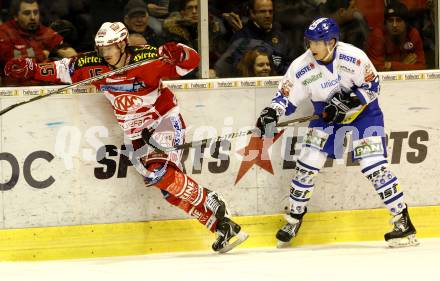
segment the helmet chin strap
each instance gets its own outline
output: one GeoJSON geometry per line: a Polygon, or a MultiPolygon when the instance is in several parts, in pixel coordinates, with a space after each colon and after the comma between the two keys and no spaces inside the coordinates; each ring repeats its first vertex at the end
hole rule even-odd
{"type": "Polygon", "coordinates": [[[113,67],[116,68],[116,67],[121,60],[124,54],[125,54],[125,50],[124,52],[122,52],[121,51],[120,56],[118,60],[115,64],[111,65],[113,64],[109,64],[113,67]]]}
{"type": "MultiPolygon", "coordinates": [[[[114,64],[108,64],[110,65],[114,68],[118,68],[116,67],[121,60],[123,56],[125,53],[125,47],[123,52],[122,49],[122,48],[118,46],[121,51],[120,54],[118,61],[114,64]]],[[[125,46],[126,47],[127,45],[127,41],[125,46]]]]}
{"type": "Polygon", "coordinates": [[[335,47],[336,49],[337,42],[336,41],[334,45],[331,50],[327,44],[326,48],[327,47],[328,54],[320,61],[326,62],[327,62],[327,61],[333,54],[335,47]]]}

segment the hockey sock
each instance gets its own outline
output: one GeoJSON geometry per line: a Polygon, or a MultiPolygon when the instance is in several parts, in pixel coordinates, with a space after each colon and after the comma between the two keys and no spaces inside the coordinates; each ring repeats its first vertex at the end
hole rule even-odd
{"type": "Polygon", "coordinates": [[[386,206],[392,214],[392,215],[396,215],[402,212],[406,205],[405,205],[403,197],[403,193],[400,188],[400,185],[396,176],[388,169],[386,160],[382,160],[366,167],[362,169],[362,173],[371,181],[376,191],[386,206]]]}
{"type": "MultiPolygon", "coordinates": [[[[196,183],[195,181],[173,166],[168,166],[166,172],[159,182],[155,184],[155,186],[171,194],[176,197],[188,202],[192,205],[197,206],[204,203],[207,193],[206,189],[196,183]]],[[[148,166],[148,170],[152,170],[161,164],[155,163],[148,166]]]]}
{"type": "MultiPolygon", "coordinates": [[[[161,189],[167,201],[183,210],[190,215],[198,220],[212,231],[214,231],[217,223],[217,220],[212,211],[204,207],[207,195],[207,189],[198,184],[191,178],[173,166],[168,166],[165,174],[159,182],[155,186],[161,189]]],[[[148,167],[149,170],[157,167],[161,164],[153,164],[148,167]]]]}
{"type": "Polygon", "coordinates": [[[291,185],[289,203],[290,201],[290,213],[291,215],[304,213],[307,205],[313,193],[315,176],[320,170],[304,163],[299,160],[296,162],[295,175],[292,180],[291,185]]]}
{"type": "Polygon", "coordinates": [[[191,216],[195,218],[202,224],[206,226],[211,232],[215,231],[218,221],[212,211],[203,207],[203,204],[196,206],[191,205],[190,203],[186,201],[176,197],[168,192],[161,190],[164,195],[165,200],[171,204],[178,207],[191,216]]]}

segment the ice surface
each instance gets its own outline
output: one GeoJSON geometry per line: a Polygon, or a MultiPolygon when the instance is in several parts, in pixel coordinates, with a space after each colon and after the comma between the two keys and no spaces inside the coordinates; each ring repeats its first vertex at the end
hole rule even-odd
{"type": "Polygon", "coordinates": [[[139,256],[59,261],[0,263],[0,280],[9,281],[49,281],[53,280],[60,281],[83,281],[90,280],[109,281],[120,280],[124,281],[141,280],[159,281],[164,280],[182,281],[186,280],[227,281],[240,281],[244,280],[255,281],[289,280],[296,281],[326,281],[331,280],[346,281],[380,281],[384,280],[409,281],[440,281],[440,237],[439,238],[421,239],[421,246],[395,249],[388,248],[384,241],[347,243],[279,249],[273,248],[237,249],[223,255],[210,252],[175,253],[139,256]]]}

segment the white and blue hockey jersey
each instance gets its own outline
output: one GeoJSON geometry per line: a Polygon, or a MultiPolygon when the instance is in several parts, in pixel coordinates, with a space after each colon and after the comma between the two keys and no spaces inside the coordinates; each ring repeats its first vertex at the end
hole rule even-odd
{"type": "Polygon", "coordinates": [[[349,44],[342,42],[338,42],[332,62],[325,65],[320,62],[315,60],[311,51],[309,50],[293,61],[286,73],[280,82],[275,97],[273,98],[271,107],[277,110],[278,116],[288,115],[292,114],[300,103],[309,98],[313,103],[315,114],[321,114],[330,97],[336,92],[353,92],[361,101],[362,105],[349,111],[344,119],[343,124],[349,124],[354,120],[364,111],[366,107],[375,107],[379,110],[377,101],[376,100],[380,90],[379,77],[375,68],[365,53],[361,50],[349,44]]]}

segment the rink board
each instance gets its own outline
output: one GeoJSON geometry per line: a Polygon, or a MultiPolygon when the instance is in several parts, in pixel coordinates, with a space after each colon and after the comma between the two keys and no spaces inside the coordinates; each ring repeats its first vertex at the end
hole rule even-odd
{"type": "MultiPolygon", "coordinates": [[[[84,257],[98,255],[118,255],[175,250],[209,249],[214,236],[206,236],[206,229],[187,219],[187,215],[165,202],[157,189],[144,187],[141,179],[125,157],[117,152],[123,142],[120,129],[116,123],[109,104],[104,97],[90,88],[81,88],[19,107],[0,117],[0,225],[1,233],[0,244],[5,246],[1,257],[12,260],[11,256],[16,250],[23,259],[45,259],[63,257],[84,257]],[[147,229],[156,229],[181,219],[183,237],[168,237],[160,233],[153,248],[143,235],[147,229]],[[69,237],[52,245],[53,254],[49,254],[50,244],[43,243],[58,237],[69,237]],[[108,236],[95,236],[90,233],[115,233],[115,248],[108,236]],[[33,249],[40,249],[33,242],[39,235],[43,236],[41,255],[33,249]],[[98,150],[106,148],[105,158],[97,160],[98,150]],[[139,237],[137,244],[130,244],[132,236],[139,237]]],[[[380,103],[385,115],[390,166],[399,179],[407,202],[412,207],[427,208],[432,225],[427,224],[429,236],[438,236],[438,212],[433,206],[440,206],[440,142],[440,113],[440,71],[425,71],[406,73],[384,73],[380,103]]],[[[257,226],[265,225],[254,221],[268,220],[266,240],[258,240],[258,229],[247,244],[254,246],[272,245],[274,232],[281,224],[280,214],[288,204],[289,183],[293,173],[301,139],[306,130],[304,127],[289,127],[269,149],[270,160],[247,167],[239,152],[250,143],[250,137],[239,138],[222,147],[219,154],[225,158],[213,157],[208,146],[201,155],[200,148],[183,151],[185,172],[204,185],[221,193],[228,203],[233,216],[238,216],[241,222],[257,226]]],[[[179,81],[167,83],[177,94],[181,110],[188,127],[187,141],[195,140],[251,128],[260,112],[268,103],[275,90],[279,76],[266,79],[236,79],[179,81]]],[[[371,209],[383,208],[383,204],[368,182],[351,162],[347,153],[342,160],[330,162],[318,177],[314,195],[309,205],[310,219],[315,215],[365,212],[367,217],[371,209]]],[[[0,109],[15,103],[46,92],[55,87],[30,87],[26,88],[0,88],[0,109]]],[[[386,222],[374,237],[349,231],[345,239],[378,240],[388,228],[386,222]]],[[[311,114],[311,104],[306,104],[289,119],[311,114]]],[[[313,238],[313,243],[334,241],[330,236],[322,238],[313,238]]],[[[389,220],[384,211],[379,223],[389,220]]],[[[351,227],[352,218],[346,223],[351,227]]]]}
{"type": "MultiPolygon", "coordinates": [[[[170,220],[163,221],[73,226],[8,230],[0,230],[0,261],[23,261],[88,258],[112,256],[143,255],[147,254],[168,252],[209,251],[215,236],[211,235],[195,220],[170,220]]],[[[292,246],[326,244],[340,242],[350,242],[382,240],[384,233],[389,231],[391,226],[387,223],[390,218],[387,211],[381,209],[342,211],[306,214],[298,237],[294,239],[292,246]]],[[[236,217],[236,221],[242,225],[244,231],[250,234],[249,239],[239,247],[245,248],[266,247],[276,247],[275,233],[284,223],[284,218],[280,215],[236,217]]],[[[417,237],[421,238],[440,237],[440,207],[435,205],[430,207],[415,207],[410,209],[410,214],[413,222],[417,228],[417,237]]],[[[387,247],[384,241],[384,248],[387,247]]]]}

